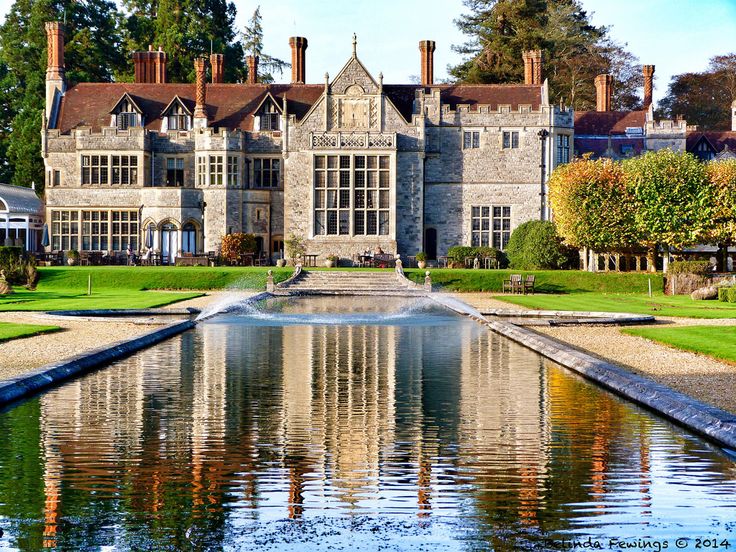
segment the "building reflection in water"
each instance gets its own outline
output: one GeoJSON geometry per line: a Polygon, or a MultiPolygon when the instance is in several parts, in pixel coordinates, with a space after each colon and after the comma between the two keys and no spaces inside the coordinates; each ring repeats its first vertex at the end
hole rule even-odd
{"type": "Polygon", "coordinates": [[[652,449],[663,436],[652,437],[653,419],[606,395],[527,350],[472,323],[429,317],[427,325],[273,325],[242,322],[234,317],[198,329],[40,396],[40,434],[43,465],[43,546],[74,548],[75,539],[114,541],[124,547],[150,541],[185,547],[200,542],[212,547],[224,542],[232,524],[330,514],[408,514],[425,521],[434,515],[476,518],[479,532],[513,528],[524,531],[551,532],[568,529],[570,518],[582,515],[571,505],[585,503],[605,514],[617,483],[610,480],[611,466],[638,474],[636,505],[628,507],[638,515],[652,516],[652,449]],[[62,521],[71,515],[87,519],[92,528],[108,523],[123,529],[111,536],[101,529],[81,530],[62,521]]]}

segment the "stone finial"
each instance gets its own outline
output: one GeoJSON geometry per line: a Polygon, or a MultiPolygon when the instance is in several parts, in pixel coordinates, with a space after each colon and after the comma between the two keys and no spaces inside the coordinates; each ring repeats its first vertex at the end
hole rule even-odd
{"type": "Polygon", "coordinates": [[[275,287],[273,276],[273,272],[270,268],[267,273],[266,291],[270,293],[274,293],[275,287]]]}
{"type": "Polygon", "coordinates": [[[352,55],[353,57],[357,57],[357,34],[353,32],[352,43],[352,55]]]}
{"type": "Polygon", "coordinates": [[[325,72],[324,77],[324,81],[325,93],[328,93],[329,89],[329,73],[327,72],[325,72]]]}
{"type": "Polygon", "coordinates": [[[424,286],[426,291],[431,292],[432,290],[432,282],[430,274],[430,271],[426,270],[425,275],[424,286]]]}

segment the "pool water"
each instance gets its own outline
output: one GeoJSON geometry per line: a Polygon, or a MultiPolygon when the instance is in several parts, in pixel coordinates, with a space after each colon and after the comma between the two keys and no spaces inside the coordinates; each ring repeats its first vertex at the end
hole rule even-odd
{"type": "Polygon", "coordinates": [[[586,542],[617,550],[616,541],[643,549],[696,549],[696,539],[713,539],[736,548],[736,463],[716,447],[600,389],[526,349],[424,299],[275,299],[257,307],[216,317],[189,332],[0,413],[0,550],[532,550],[581,549],[586,542]]]}

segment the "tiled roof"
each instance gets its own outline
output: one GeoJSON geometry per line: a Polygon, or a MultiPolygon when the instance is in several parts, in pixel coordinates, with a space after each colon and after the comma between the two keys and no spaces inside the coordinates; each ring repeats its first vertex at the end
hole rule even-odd
{"type": "Polygon", "coordinates": [[[706,132],[698,131],[688,131],[686,141],[686,149],[689,153],[693,151],[702,138],[706,139],[714,149],[716,153],[721,152],[727,145],[729,150],[736,151],[736,132],[732,131],[710,131],[706,132]]]}
{"type": "MultiPolygon", "coordinates": [[[[195,84],[89,83],[81,83],[70,88],[63,97],[57,128],[64,134],[79,126],[88,126],[97,131],[110,125],[110,112],[118,100],[127,92],[142,110],[147,130],[160,131],[161,113],[177,95],[191,112],[195,108],[195,84]]],[[[207,84],[207,106],[210,126],[232,129],[252,130],[253,120],[251,116],[269,91],[280,102],[285,94],[287,98],[289,112],[301,119],[324,92],[324,85],[285,85],[207,84]]],[[[538,109],[542,101],[542,86],[512,85],[439,85],[442,101],[453,109],[459,104],[469,104],[471,111],[481,105],[487,105],[494,110],[500,105],[510,105],[512,110],[517,110],[520,105],[531,105],[533,109],[538,109]]],[[[415,85],[384,85],[383,90],[407,121],[411,121],[415,92],[422,86],[415,85]]]]}
{"type": "MultiPolygon", "coordinates": [[[[80,83],[67,90],[62,101],[59,119],[57,126],[63,134],[78,126],[88,126],[97,131],[110,125],[110,111],[124,93],[128,93],[142,109],[147,130],[160,131],[161,113],[177,94],[191,112],[195,104],[195,84],[89,83],[80,83]]],[[[324,91],[324,85],[254,85],[232,84],[207,84],[207,107],[210,126],[231,129],[252,130],[253,122],[252,114],[269,91],[280,103],[285,94],[289,112],[296,115],[297,119],[303,117],[324,91]]]]}
{"type": "Polygon", "coordinates": [[[635,127],[644,128],[646,124],[646,111],[610,111],[606,112],[592,111],[584,111],[582,112],[576,112],[574,126],[576,136],[581,135],[592,135],[625,134],[627,128],[635,127]]]}
{"type": "Polygon", "coordinates": [[[19,213],[40,214],[42,211],[42,203],[33,189],[25,187],[4,184],[0,184],[0,211],[6,211],[12,213],[19,213]]]}

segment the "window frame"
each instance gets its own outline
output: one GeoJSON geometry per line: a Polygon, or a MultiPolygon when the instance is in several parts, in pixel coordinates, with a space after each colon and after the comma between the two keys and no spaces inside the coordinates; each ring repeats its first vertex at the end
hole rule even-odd
{"type": "Polygon", "coordinates": [[[463,129],[462,136],[462,150],[475,149],[480,149],[480,130],[470,129],[463,129]]]}
{"type": "Polygon", "coordinates": [[[520,145],[520,132],[517,130],[503,130],[502,133],[502,149],[507,150],[515,149],[519,149],[520,145]]]}
{"type": "Polygon", "coordinates": [[[504,205],[486,204],[484,205],[471,205],[470,218],[470,242],[472,247],[493,247],[503,251],[506,247],[511,234],[512,205],[504,205]]]}

